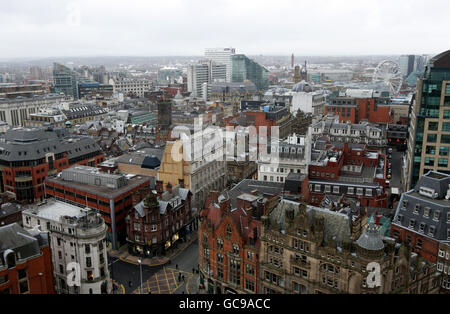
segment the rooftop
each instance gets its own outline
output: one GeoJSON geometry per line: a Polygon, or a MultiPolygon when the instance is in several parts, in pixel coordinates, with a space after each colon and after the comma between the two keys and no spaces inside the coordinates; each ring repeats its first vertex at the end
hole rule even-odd
{"type": "MultiPolygon", "coordinates": [[[[81,175],[85,174],[90,177],[85,180],[81,179],[74,179],[74,181],[68,181],[62,176],[48,177],[45,182],[56,184],[101,196],[109,199],[118,197],[124,193],[146,183],[150,184],[150,177],[146,176],[99,173],[98,172],[92,173],[94,168],[82,166],[76,166],[75,169],[70,170],[69,174],[76,177],[78,172],[81,175]],[[110,185],[109,180],[119,180],[123,182],[118,185],[110,185]],[[103,177],[105,181],[95,181],[95,177],[103,177]],[[96,183],[100,184],[102,185],[96,185],[96,183]]],[[[69,170],[67,169],[63,171],[69,170]]]]}

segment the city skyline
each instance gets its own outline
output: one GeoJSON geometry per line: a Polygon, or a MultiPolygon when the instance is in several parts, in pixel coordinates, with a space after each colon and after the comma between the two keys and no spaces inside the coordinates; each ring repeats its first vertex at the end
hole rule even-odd
{"type": "Polygon", "coordinates": [[[207,2],[200,0],[185,2],[179,0],[147,3],[132,0],[125,3],[114,1],[29,1],[24,0],[4,4],[0,17],[0,34],[6,44],[0,55],[0,59],[88,56],[202,56],[206,47],[236,47],[236,52],[251,55],[306,55],[329,56],[368,55],[435,54],[446,49],[446,10],[449,6],[448,2],[437,0],[426,3],[422,1],[375,1],[369,6],[359,1],[330,1],[302,2],[287,0],[278,1],[276,6],[266,1],[217,1],[210,9],[207,2]],[[429,10],[429,6],[442,9],[429,10]],[[423,16],[425,10],[428,14],[423,16]]]}

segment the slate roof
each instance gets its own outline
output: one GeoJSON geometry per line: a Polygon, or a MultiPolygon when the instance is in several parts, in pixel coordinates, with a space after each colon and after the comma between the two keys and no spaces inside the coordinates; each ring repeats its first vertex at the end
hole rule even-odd
{"type": "MultiPolygon", "coordinates": [[[[313,206],[307,205],[306,214],[309,222],[312,225],[315,218],[324,217],[324,240],[327,241],[334,239],[339,243],[345,242],[349,242],[351,238],[351,231],[349,217],[344,214],[313,206]]],[[[273,209],[269,215],[269,221],[271,225],[278,225],[282,231],[288,228],[286,221],[286,210],[294,210],[294,218],[298,214],[300,203],[293,201],[282,199],[278,205],[273,209]]]]}
{"type": "MultiPolygon", "coordinates": [[[[243,209],[239,208],[235,208],[230,211],[231,217],[242,238],[244,243],[248,245],[251,243],[249,239],[254,239],[255,234],[257,238],[253,245],[258,249],[261,244],[260,238],[261,234],[261,221],[254,219],[243,209]]],[[[202,211],[202,215],[205,215],[207,220],[212,222],[215,230],[218,228],[225,214],[225,213],[221,211],[219,205],[213,202],[209,196],[206,201],[205,207],[202,211]]]]}
{"type": "Polygon", "coordinates": [[[40,246],[48,245],[48,237],[46,233],[33,232],[25,230],[16,223],[15,223],[0,227],[0,265],[5,264],[4,255],[5,250],[13,250],[18,255],[16,255],[18,259],[26,259],[30,257],[36,256],[41,254],[40,246]]]}
{"type": "MultiPolygon", "coordinates": [[[[179,197],[182,201],[186,201],[188,196],[190,192],[187,188],[182,188],[178,185],[174,187],[173,186],[172,193],[168,191],[164,191],[160,198],[158,201],[161,216],[162,215],[164,215],[169,207],[170,207],[170,202],[179,197]]],[[[141,217],[145,217],[144,203],[144,199],[133,208],[138,212],[141,217]]]]}
{"type": "Polygon", "coordinates": [[[102,108],[97,105],[92,105],[85,104],[81,105],[73,105],[67,110],[61,110],[64,114],[69,120],[76,119],[84,117],[93,116],[104,114],[108,113],[107,112],[106,110],[102,108]]]}
{"type": "Polygon", "coordinates": [[[447,191],[450,187],[450,175],[443,174],[437,172],[431,171],[420,178],[414,189],[402,194],[393,220],[393,224],[420,234],[424,236],[429,237],[442,242],[450,242],[450,224],[449,226],[450,201],[445,198],[447,191]],[[424,195],[420,193],[420,187],[423,187],[434,190],[437,194],[435,198],[424,195]],[[434,232],[430,233],[430,230],[434,228],[434,232]],[[423,231],[421,231],[421,224],[423,227],[423,231]],[[424,212],[428,210],[428,215],[424,212]]]}
{"type": "Polygon", "coordinates": [[[5,141],[0,143],[0,160],[8,161],[15,161],[36,160],[44,158],[47,153],[51,152],[55,154],[66,153],[69,160],[90,153],[101,152],[101,148],[91,137],[72,135],[62,129],[57,129],[46,131],[42,128],[14,128],[7,131],[4,137],[5,141]]]}
{"type": "Polygon", "coordinates": [[[366,229],[364,233],[360,236],[356,242],[356,244],[362,248],[367,250],[376,251],[384,249],[384,243],[381,236],[380,232],[376,229],[374,224],[372,222],[366,229]]]}
{"type": "Polygon", "coordinates": [[[234,186],[231,190],[227,191],[228,196],[230,199],[232,208],[237,208],[237,199],[240,195],[245,194],[252,194],[252,192],[256,191],[258,195],[262,196],[265,195],[270,196],[274,195],[278,195],[282,192],[284,185],[283,183],[269,182],[247,179],[240,181],[236,186],[234,186]]]}
{"type": "Polygon", "coordinates": [[[0,210],[0,218],[8,216],[17,212],[21,212],[22,210],[22,208],[20,204],[10,203],[5,203],[1,205],[0,210]]]}

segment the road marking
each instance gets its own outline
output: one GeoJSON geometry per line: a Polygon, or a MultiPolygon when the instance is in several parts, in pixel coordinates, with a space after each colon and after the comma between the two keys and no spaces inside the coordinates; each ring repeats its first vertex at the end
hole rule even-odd
{"type": "Polygon", "coordinates": [[[189,283],[191,279],[193,276],[189,276],[188,281],[187,279],[186,286],[185,284],[187,294],[190,294],[189,289],[189,283]]]}
{"type": "Polygon", "coordinates": [[[166,279],[169,291],[169,295],[170,293],[170,285],[166,271],[166,269],[167,268],[163,267],[164,275],[165,275],[165,279],[166,279]]]}
{"type": "Polygon", "coordinates": [[[176,273],[174,272],[172,272],[173,277],[175,285],[176,285],[176,287],[174,291],[176,291],[179,287],[178,283],[177,282],[174,274],[176,273]]]}
{"type": "Polygon", "coordinates": [[[158,288],[158,294],[162,293],[161,292],[159,285],[159,281],[158,278],[157,273],[155,273],[156,281],[158,288]]]}
{"type": "Polygon", "coordinates": [[[124,285],[122,283],[121,285],[123,292],[123,294],[126,294],[124,285]]]}
{"type": "Polygon", "coordinates": [[[151,291],[149,284],[149,281],[145,282],[147,283],[148,292],[152,292],[151,291]]]}

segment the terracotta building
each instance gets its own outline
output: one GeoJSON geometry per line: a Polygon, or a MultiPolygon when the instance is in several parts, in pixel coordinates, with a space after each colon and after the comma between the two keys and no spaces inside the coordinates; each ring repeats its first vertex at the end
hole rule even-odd
{"type": "Polygon", "coordinates": [[[210,293],[258,293],[258,282],[259,264],[258,253],[260,244],[261,222],[253,217],[252,208],[238,208],[232,211],[230,205],[230,199],[221,199],[220,201],[216,198],[217,194],[207,200],[207,207],[201,212],[202,221],[199,233],[199,246],[200,247],[199,259],[202,276],[208,283],[208,289],[210,293]]]}
{"type": "Polygon", "coordinates": [[[53,276],[52,257],[50,249],[48,234],[35,229],[27,231],[15,223],[0,228],[0,294],[55,294],[55,289],[53,276]]]}
{"type": "Polygon", "coordinates": [[[24,203],[32,203],[43,200],[44,196],[44,181],[47,176],[56,174],[64,169],[76,164],[94,166],[104,161],[104,155],[100,147],[92,138],[85,136],[70,135],[66,129],[38,128],[14,128],[8,130],[5,135],[3,142],[0,142],[0,192],[6,192],[15,196],[18,201],[24,203]]]}
{"type": "Polygon", "coordinates": [[[261,230],[260,216],[267,210],[276,205],[282,188],[279,183],[269,182],[262,182],[254,180],[244,180],[230,191],[226,191],[223,195],[213,191],[207,199],[205,207],[200,213],[199,246],[200,281],[207,289],[208,293],[259,293],[259,254],[261,230]]]}
{"type": "Polygon", "coordinates": [[[157,181],[156,186],[156,193],[150,192],[143,201],[139,202],[128,214],[126,218],[127,238],[130,254],[145,256],[149,256],[164,255],[168,249],[181,239],[185,241],[190,238],[197,228],[197,223],[193,216],[191,204],[192,194],[189,190],[185,188],[181,179],[180,184],[174,187],[169,182],[166,186],[166,191],[163,191],[162,181],[157,181]]]}
{"type": "Polygon", "coordinates": [[[262,229],[260,255],[261,267],[260,271],[261,293],[318,294],[347,293],[357,294],[414,293],[437,293],[440,275],[436,273],[436,265],[428,262],[410,250],[408,246],[396,244],[394,240],[382,236],[379,225],[373,222],[361,233],[353,235],[353,217],[345,214],[282,199],[279,204],[262,219],[262,229]],[[379,282],[373,281],[369,274],[373,272],[377,264],[379,267],[379,282]],[[374,261],[375,265],[368,265],[374,261]]]}
{"type": "Polygon", "coordinates": [[[441,273],[442,275],[441,281],[440,283],[441,289],[441,293],[449,294],[450,292],[450,244],[446,243],[440,243],[439,246],[438,250],[437,267],[437,271],[441,273]]]}

